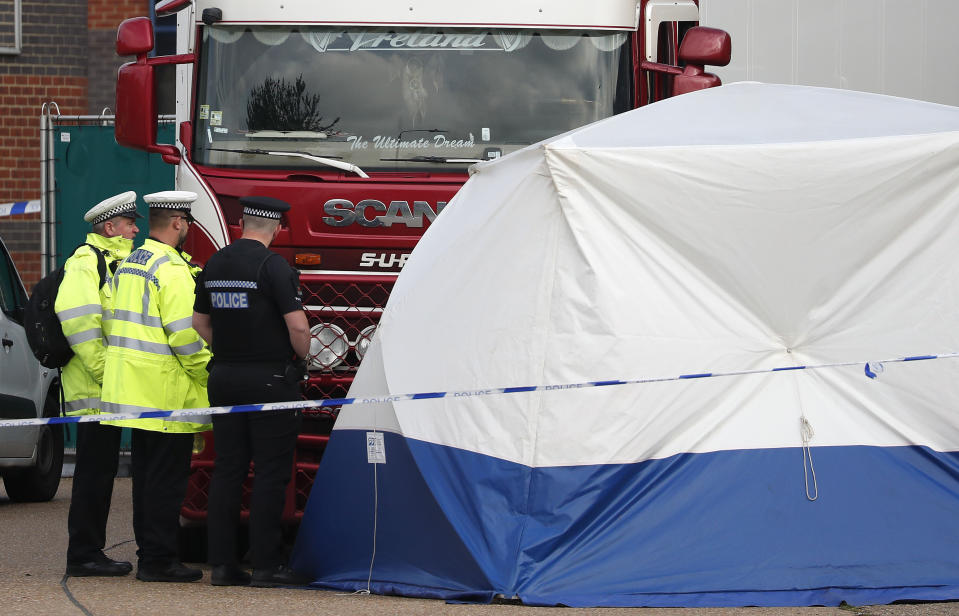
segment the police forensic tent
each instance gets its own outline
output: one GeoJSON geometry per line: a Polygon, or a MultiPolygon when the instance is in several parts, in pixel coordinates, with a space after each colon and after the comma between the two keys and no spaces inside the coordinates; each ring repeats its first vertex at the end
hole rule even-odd
{"type": "Polygon", "coordinates": [[[535,605],[606,606],[739,606],[877,604],[900,600],[959,600],[959,268],[959,108],[851,91],[739,82],[684,95],[613,117],[472,168],[474,174],[424,236],[403,270],[349,396],[359,399],[394,394],[397,399],[344,406],[319,469],[294,552],[293,566],[324,588],[472,601],[512,599],[535,605]]]}

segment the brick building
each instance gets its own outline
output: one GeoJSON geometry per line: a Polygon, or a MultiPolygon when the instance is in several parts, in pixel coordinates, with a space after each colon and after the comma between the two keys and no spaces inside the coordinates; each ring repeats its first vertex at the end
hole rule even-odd
{"type": "MultiPolygon", "coordinates": [[[[114,108],[115,75],[118,66],[131,58],[119,58],[115,53],[116,28],[124,18],[149,14],[151,0],[0,0],[0,204],[40,199],[41,184],[40,163],[40,116],[43,102],[56,102],[62,115],[97,115],[106,107],[114,108]],[[16,29],[19,14],[20,33],[16,29]]],[[[0,217],[0,234],[14,258],[28,288],[40,277],[40,216],[38,212],[0,217]]]]}

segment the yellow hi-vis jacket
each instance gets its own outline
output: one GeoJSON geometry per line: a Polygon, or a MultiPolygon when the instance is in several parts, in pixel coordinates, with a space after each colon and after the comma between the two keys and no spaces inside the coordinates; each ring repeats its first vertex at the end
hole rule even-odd
{"type": "MultiPolygon", "coordinates": [[[[208,373],[205,368],[212,354],[192,326],[195,282],[187,261],[190,257],[163,243],[149,239],[122,262],[114,277],[113,311],[104,328],[108,342],[104,372],[101,408],[105,413],[134,414],[147,411],[208,407],[206,388],[208,373]]],[[[210,429],[209,416],[178,421],[156,418],[114,421],[109,424],[156,431],[175,432],[197,432],[210,429]]]]}
{"type": "Polygon", "coordinates": [[[105,284],[100,288],[97,256],[89,246],[82,246],[64,263],[64,273],[57,295],[54,308],[64,333],[75,354],[62,369],[62,383],[66,414],[71,415],[95,414],[99,412],[101,387],[105,360],[105,347],[102,331],[103,314],[109,314],[112,305],[111,264],[121,261],[129,255],[133,245],[132,241],[119,236],[108,238],[96,233],[88,233],[85,241],[101,250],[107,267],[105,284]]]}

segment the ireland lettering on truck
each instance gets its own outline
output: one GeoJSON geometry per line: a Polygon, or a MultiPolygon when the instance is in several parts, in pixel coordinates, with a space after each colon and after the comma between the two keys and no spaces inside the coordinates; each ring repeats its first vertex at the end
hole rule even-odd
{"type": "MultiPolygon", "coordinates": [[[[731,43],[726,32],[698,26],[699,8],[695,0],[581,0],[456,2],[448,0],[361,0],[319,4],[312,0],[166,0],[156,5],[157,15],[176,15],[177,55],[152,57],[154,30],[148,17],[128,19],[118,29],[117,52],[137,59],[120,68],[117,85],[116,138],[121,145],[158,153],[171,165],[177,189],[197,192],[194,229],[185,248],[200,261],[239,236],[240,197],[255,195],[284,199],[292,207],[272,248],[298,269],[312,333],[308,379],[303,394],[310,399],[345,397],[371,339],[395,281],[422,234],[435,222],[467,179],[470,165],[504,156],[555,135],[667,97],[720,84],[705,68],[729,62],[731,43]],[[177,143],[156,144],[157,66],[175,66],[177,143]]],[[[300,518],[336,412],[305,412],[284,516],[292,524],[300,518]]],[[[187,524],[203,525],[206,514],[206,491],[214,459],[214,444],[208,432],[197,444],[188,495],[181,515],[187,524]]],[[[239,306],[245,298],[228,295],[215,299],[224,306],[239,306]]]]}

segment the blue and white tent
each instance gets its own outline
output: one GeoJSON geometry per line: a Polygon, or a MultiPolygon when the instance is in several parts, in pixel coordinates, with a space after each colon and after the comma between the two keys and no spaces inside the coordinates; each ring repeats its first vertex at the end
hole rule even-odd
{"type": "Polygon", "coordinates": [[[350,395],[355,397],[750,371],[759,373],[628,385],[405,400],[344,407],[317,475],[292,564],[326,588],[481,601],[499,595],[541,605],[618,606],[828,605],[959,598],[959,358],[886,364],[878,379],[866,378],[863,362],[887,359],[959,352],[959,108],[841,90],[744,83],[693,93],[599,122],[473,169],[474,174],[417,246],[398,282],[350,395]]]}

